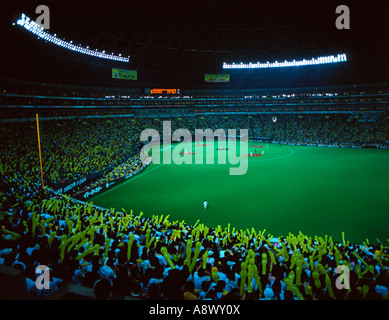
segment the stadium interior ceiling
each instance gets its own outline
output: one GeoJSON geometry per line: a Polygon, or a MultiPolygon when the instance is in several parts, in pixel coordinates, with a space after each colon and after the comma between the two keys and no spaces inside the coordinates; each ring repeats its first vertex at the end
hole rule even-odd
{"type": "Polygon", "coordinates": [[[35,10],[40,3],[33,1],[7,1],[2,1],[2,29],[5,34],[2,49],[2,78],[54,83],[135,88],[167,87],[184,89],[203,88],[255,88],[321,86],[361,83],[387,82],[389,73],[387,58],[389,54],[389,23],[386,15],[389,8],[388,1],[361,2],[351,1],[246,1],[211,0],[159,1],[128,0],[124,1],[44,1],[50,10],[50,32],[84,46],[130,56],[129,63],[104,60],[75,53],[39,40],[21,28],[12,25],[22,12],[32,18],[37,17],[35,10]],[[265,70],[222,70],[223,62],[279,61],[309,58],[346,52],[348,59],[347,63],[339,64],[265,70]],[[335,10],[340,3],[350,7],[350,30],[338,30],[335,26],[336,15],[335,10]],[[137,70],[137,81],[112,79],[111,68],[137,70]],[[216,74],[230,73],[229,83],[205,83],[203,74],[216,74]]]}

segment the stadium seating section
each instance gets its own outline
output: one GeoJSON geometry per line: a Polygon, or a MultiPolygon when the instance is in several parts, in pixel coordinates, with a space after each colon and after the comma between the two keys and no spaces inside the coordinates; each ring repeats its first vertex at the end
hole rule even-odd
{"type": "Polygon", "coordinates": [[[151,96],[137,90],[74,87],[34,83],[15,83],[3,81],[0,97],[1,112],[0,210],[1,233],[0,264],[24,272],[26,288],[21,287],[19,297],[64,299],[78,296],[84,299],[154,299],[235,300],[267,299],[271,300],[310,299],[327,300],[388,299],[389,281],[389,248],[382,244],[351,244],[347,242],[334,243],[331,238],[309,237],[303,234],[278,235],[277,244],[266,233],[213,228],[202,225],[193,226],[156,216],[152,218],[97,207],[74,200],[71,195],[54,193],[51,187],[88,177],[88,183],[73,190],[72,194],[138,170],[142,164],[139,157],[141,131],[146,128],[162,129],[162,121],[171,120],[172,129],[187,128],[192,132],[197,128],[248,128],[251,137],[259,137],[283,143],[326,144],[354,147],[388,148],[389,142],[389,123],[384,86],[255,90],[236,90],[232,92],[181,90],[181,96],[151,96]],[[50,289],[37,289],[35,285],[35,266],[46,264],[51,271],[50,289]],[[34,113],[40,113],[42,150],[46,188],[42,190],[34,113]],[[336,268],[340,263],[350,268],[350,289],[335,290],[337,274],[336,268]],[[277,125],[270,119],[277,114],[277,125]]]}

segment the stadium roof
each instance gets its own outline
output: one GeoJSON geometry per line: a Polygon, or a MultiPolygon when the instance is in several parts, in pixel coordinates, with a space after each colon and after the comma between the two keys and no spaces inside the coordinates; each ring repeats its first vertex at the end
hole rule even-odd
{"type": "Polygon", "coordinates": [[[252,87],[318,85],[338,84],[356,82],[376,82],[388,80],[389,65],[387,61],[389,40],[387,12],[389,8],[388,1],[375,1],[368,4],[351,1],[342,2],[336,1],[217,0],[147,1],[143,0],[101,1],[44,1],[50,10],[50,32],[84,46],[121,54],[130,57],[129,63],[107,61],[71,52],[39,40],[21,28],[12,25],[22,12],[32,18],[40,16],[35,13],[35,8],[42,3],[37,1],[8,1],[3,1],[4,15],[2,21],[5,40],[2,76],[56,82],[145,87],[252,87]],[[294,70],[222,70],[222,62],[235,62],[278,61],[309,58],[346,52],[349,61],[342,65],[307,67],[298,71],[294,70]],[[338,30],[335,26],[336,15],[335,10],[342,3],[350,8],[350,30],[338,30]],[[138,81],[112,79],[112,67],[137,71],[138,81]],[[203,81],[206,73],[214,74],[227,73],[231,74],[229,83],[210,84],[203,81]]]}

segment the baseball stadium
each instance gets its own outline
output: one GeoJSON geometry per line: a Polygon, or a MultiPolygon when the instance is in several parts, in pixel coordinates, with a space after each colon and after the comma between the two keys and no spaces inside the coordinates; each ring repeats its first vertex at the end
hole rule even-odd
{"type": "MultiPolygon", "coordinates": [[[[0,161],[0,289],[1,300],[126,300],[136,302],[158,301],[161,309],[164,301],[194,300],[198,303],[224,303],[250,300],[260,307],[262,300],[389,300],[389,108],[388,19],[384,15],[389,3],[378,1],[366,8],[354,2],[252,1],[203,0],[199,1],[93,1],[6,2],[1,22],[5,40],[0,79],[1,146],[0,161]]],[[[152,307],[144,313],[158,312],[152,307]]]]}

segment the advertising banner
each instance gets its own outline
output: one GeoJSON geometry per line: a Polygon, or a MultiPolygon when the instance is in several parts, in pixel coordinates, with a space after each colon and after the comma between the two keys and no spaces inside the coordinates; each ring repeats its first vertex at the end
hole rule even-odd
{"type": "Polygon", "coordinates": [[[133,80],[137,80],[137,71],[130,70],[118,69],[112,68],[112,78],[118,79],[133,80]]]}
{"type": "Polygon", "coordinates": [[[204,74],[204,78],[205,82],[219,82],[217,83],[224,82],[229,82],[230,80],[230,75],[228,74],[204,74]]]}

